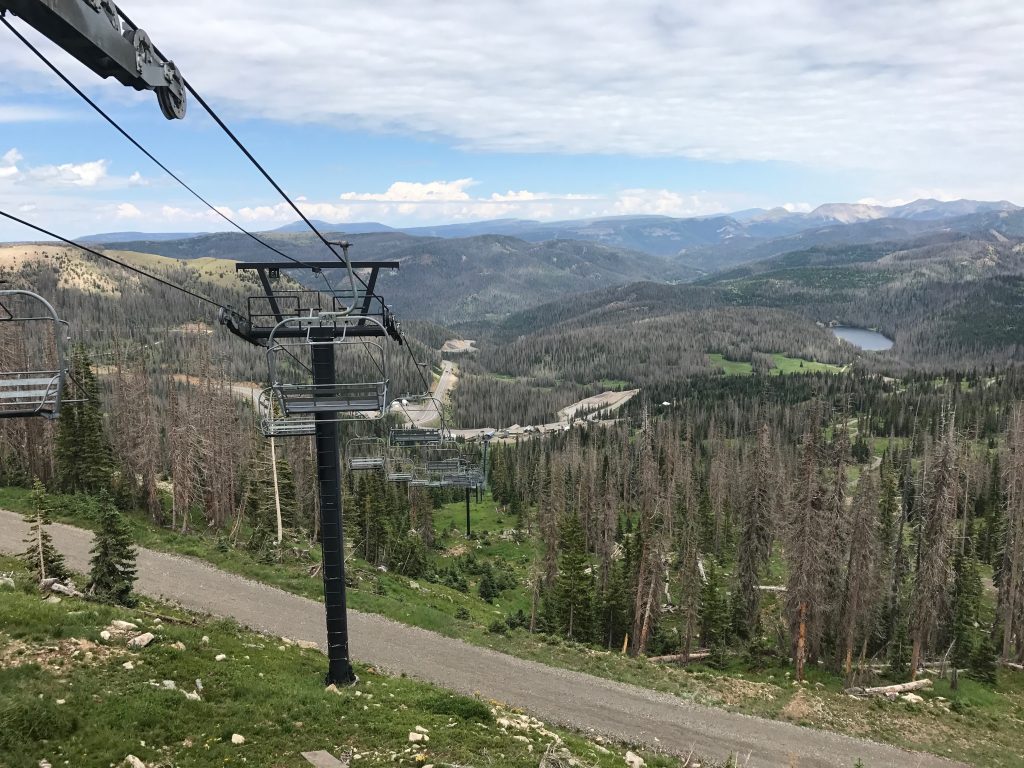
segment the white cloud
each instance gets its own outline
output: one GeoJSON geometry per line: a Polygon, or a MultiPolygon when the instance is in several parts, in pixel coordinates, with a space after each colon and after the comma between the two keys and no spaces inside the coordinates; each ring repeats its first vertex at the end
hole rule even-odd
{"type": "Polygon", "coordinates": [[[45,165],[32,168],[28,173],[35,179],[68,184],[79,187],[94,187],[107,176],[108,161],[103,159],[76,164],[72,163],[66,163],[58,165],[45,165]]]}
{"type": "Polygon", "coordinates": [[[134,219],[143,217],[142,211],[132,203],[122,203],[117,206],[115,216],[119,219],[134,219]]]}
{"type": "Polygon", "coordinates": [[[66,115],[58,110],[28,106],[14,105],[0,105],[0,124],[9,123],[42,122],[47,122],[66,119],[66,115]]]}
{"type": "Polygon", "coordinates": [[[453,181],[433,181],[425,183],[401,181],[396,181],[383,193],[365,193],[347,192],[340,195],[340,199],[350,201],[405,202],[444,202],[469,200],[469,195],[466,189],[476,183],[472,178],[466,178],[453,181]]]}
{"type": "Polygon", "coordinates": [[[139,20],[208,97],[250,115],[299,122],[317,122],[449,137],[472,150],[620,154],[793,162],[814,167],[868,169],[898,175],[905,185],[995,188],[1017,182],[1024,155],[1018,127],[1024,122],[1024,4],[1008,0],[945,0],[940,6],[919,0],[877,4],[858,0],[778,0],[761,2],[667,3],[662,0],[566,0],[555,7],[543,0],[497,0],[485,3],[409,3],[402,0],[351,0],[341,15],[334,0],[296,0],[286,21],[273,0],[221,0],[217,15],[198,27],[189,21],[207,10],[199,0],[150,5],[139,20]],[[238,88],[240,72],[260,89],[238,88]]]}
{"type": "Polygon", "coordinates": [[[23,156],[17,148],[11,148],[0,158],[0,162],[8,166],[13,166],[23,159],[23,156]]]}
{"type": "Polygon", "coordinates": [[[794,203],[786,202],[781,207],[792,213],[804,213],[809,212],[814,209],[811,204],[804,202],[794,203]]]}
{"type": "Polygon", "coordinates": [[[134,171],[128,178],[128,184],[135,186],[149,186],[149,180],[142,176],[140,172],[134,171]]]}

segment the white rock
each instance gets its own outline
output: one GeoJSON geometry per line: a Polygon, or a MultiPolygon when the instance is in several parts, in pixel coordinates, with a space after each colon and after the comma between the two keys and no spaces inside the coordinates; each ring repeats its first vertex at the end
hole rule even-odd
{"type": "Polygon", "coordinates": [[[102,630],[99,635],[102,641],[109,641],[112,637],[111,633],[107,630],[102,630]]]}
{"type": "Polygon", "coordinates": [[[644,759],[631,751],[627,751],[625,758],[626,764],[631,768],[643,768],[646,764],[644,759]]]}
{"type": "Polygon", "coordinates": [[[175,681],[171,680],[162,680],[162,687],[165,689],[172,690],[176,690],[176,685],[175,681]]]}
{"type": "Polygon", "coordinates": [[[424,734],[417,732],[413,731],[408,734],[408,741],[413,743],[418,742],[424,741],[426,738],[424,734]]]}
{"type": "Polygon", "coordinates": [[[219,662],[222,661],[226,660],[226,655],[222,653],[215,655],[215,661],[219,662]]]}
{"type": "Polygon", "coordinates": [[[139,758],[133,755],[129,754],[125,758],[123,762],[124,765],[128,766],[128,768],[146,768],[145,763],[139,758]]]}
{"type": "Polygon", "coordinates": [[[326,687],[325,691],[338,695],[342,695],[341,691],[337,687],[336,685],[332,683],[326,687]]]}
{"type": "Polygon", "coordinates": [[[133,638],[128,642],[128,646],[136,648],[146,648],[155,638],[154,634],[146,632],[133,638]]]}
{"type": "Polygon", "coordinates": [[[903,701],[913,704],[918,704],[924,701],[923,697],[913,693],[906,693],[901,697],[903,701]]]}
{"type": "Polygon", "coordinates": [[[209,637],[204,635],[201,639],[201,643],[205,645],[209,643],[210,641],[209,637]]]}
{"type": "Polygon", "coordinates": [[[313,641],[303,640],[298,640],[294,643],[299,647],[304,649],[313,650],[319,650],[319,644],[313,641]]]}
{"type": "Polygon", "coordinates": [[[419,733],[425,734],[429,733],[429,730],[419,725],[417,725],[414,730],[419,733]]]}
{"type": "Polygon", "coordinates": [[[201,695],[197,692],[184,692],[183,690],[184,696],[185,694],[186,699],[193,701],[201,701],[201,695]]]}
{"type": "Polygon", "coordinates": [[[38,762],[38,768],[52,768],[51,763],[44,758],[38,762]]]}
{"type": "Polygon", "coordinates": [[[138,628],[136,624],[127,621],[119,620],[113,620],[110,625],[114,629],[122,631],[127,631],[134,630],[138,628]]]}
{"type": "Polygon", "coordinates": [[[131,661],[127,661],[122,664],[122,667],[126,670],[132,670],[134,669],[134,665],[131,661]]]}
{"type": "Polygon", "coordinates": [[[49,604],[59,604],[62,600],[61,598],[54,595],[48,597],[43,601],[49,604]]]}
{"type": "Polygon", "coordinates": [[[177,641],[172,643],[170,647],[176,650],[181,651],[185,651],[186,647],[183,642],[177,641]]]}
{"type": "Polygon", "coordinates": [[[203,686],[201,679],[196,679],[195,682],[196,690],[201,692],[204,689],[203,686]]]}
{"type": "Polygon", "coordinates": [[[63,705],[67,702],[66,701],[65,699],[56,699],[55,704],[59,705],[63,705]]]}
{"type": "Polygon", "coordinates": [[[232,735],[231,740],[232,744],[240,745],[245,743],[245,738],[240,734],[236,733],[232,735]]]}

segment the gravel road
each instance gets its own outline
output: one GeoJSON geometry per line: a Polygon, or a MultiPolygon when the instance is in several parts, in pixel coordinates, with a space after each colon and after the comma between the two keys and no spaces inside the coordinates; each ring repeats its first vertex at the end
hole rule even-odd
{"type": "MultiPolygon", "coordinates": [[[[838,735],[693,705],[672,696],[515,658],[373,615],[349,611],[351,650],[356,660],[465,693],[475,693],[519,707],[546,721],[684,755],[688,752],[723,759],[732,752],[741,755],[740,764],[755,768],[850,768],[859,757],[867,768],[926,768],[956,765],[939,758],[838,735]]],[[[323,610],[319,603],[223,572],[197,560],[141,549],[138,556],[139,592],[195,610],[231,618],[258,631],[325,644],[323,610]]],[[[92,532],[56,523],[52,528],[53,539],[74,570],[86,571],[92,532]]],[[[0,552],[21,552],[27,529],[20,515],[0,510],[0,552]]]]}

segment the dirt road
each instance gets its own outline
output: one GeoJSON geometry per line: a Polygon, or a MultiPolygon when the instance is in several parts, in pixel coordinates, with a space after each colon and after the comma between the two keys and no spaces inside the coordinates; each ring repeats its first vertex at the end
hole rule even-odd
{"type": "MultiPolygon", "coordinates": [[[[519,707],[544,720],[670,751],[723,758],[730,753],[739,753],[749,768],[820,768],[851,767],[859,757],[868,768],[928,768],[955,765],[942,759],[841,736],[693,705],[671,696],[515,658],[375,616],[351,611],[349,620],[353,658],[465,693],[475,693],[519,707]]],[[[138,590],[147,595],[164,598],[191,609],[228,617],[262,632],[324,643],[323,611],[319,603],[221,572],[201,561],[140,549],[138,590]]],[[[73,569],[86,570],[92,533],[68,526],[53,525],[53,538],[73,569]]],[[[21,516],[0,510],[0,551],[21,552],[26,528],[21,516]]]]}

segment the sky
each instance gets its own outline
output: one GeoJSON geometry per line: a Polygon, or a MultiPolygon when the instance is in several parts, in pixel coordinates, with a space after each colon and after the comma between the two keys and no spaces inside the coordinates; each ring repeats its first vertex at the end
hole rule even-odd
{"type": "MultiPolygon", "coordinates": [[[[722,0],[711,3],[584,0],[401,1],[397,0],[221,0],[217,2],[124,0],[122,8],[175,63],[310,216],[336,223],[376,221],[399,227],[501,218],[562,219],[625,214],[706,215],[756,207],[807,210],[826,202],[900,203],[923,197],[1024,201],[1024,4],[1014,0],[722,0]]],[[[0,209],[69,236],[116,231],[184,232],[220,230],[227,226],[133,148],[38,61],[6,28],[0,27],[0,209]]],[[[165,121],[151,92],[139,93],[97,76],[14,17],[13,23],[163,162],[246,228],[271,229],[297,218],[195,103],[184,121],[165,121]]],[[[0,240],[32,239],[33,233],[3,220],[0,240]]]]}

